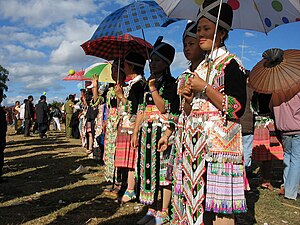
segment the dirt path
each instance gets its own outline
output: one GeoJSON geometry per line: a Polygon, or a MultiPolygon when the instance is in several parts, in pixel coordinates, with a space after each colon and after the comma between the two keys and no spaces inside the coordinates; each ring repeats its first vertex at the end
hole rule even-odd
{"type": "MultiPolygon", "coordinates": [[[[132,225],[145,214],[146,208],[136,203],[130,203],[121,208],[111,196],[102,191],[109,185],[104,181],[103,168],[95,160],[87,158],[79,140],[66,139],[63,133],[51,131],[46,139],[40,139],[37,134],[26,139],[21,135],[13,135],[14,132],[10,126],[7,138],[8,142],[5,157],[4,176],[8,181],[0,184],[0,224],[91,224],[132,225]],[[75,171],[81,165],[86,168],[88,172],[80,174],[75,171]]],[[[255,188],[249,195],[251,210],[249,215],[244,215],[239,218],[239,224],[253,224],[253,213],[258,224],[278,225],[287,224],[298,225],[300,220],[300,210],[296,208],[282,205],[283,197],[278,197],[275,191],[272,192],[255,188]]],[[[300,200],[291,202],[287,201],[283,202],[300,208],[300,200]]]]}

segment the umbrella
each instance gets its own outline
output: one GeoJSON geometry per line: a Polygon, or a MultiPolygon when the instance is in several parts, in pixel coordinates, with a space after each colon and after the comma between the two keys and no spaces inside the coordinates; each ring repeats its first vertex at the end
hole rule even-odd
{"type": "Polygon", "coordinates": [[[249,84],[251,88],[258,92],[263,93],[272,93],[287,92],[287,91],[296,93],[300,91],[300,50],[291,49],[287,50],[283,50],[275,48],[264,51],[262,60],[256,64],[250,73],[249,78],[249,84]]]}
{"type": "Polygon", "coordinates": [[[83,69],[79,71],[76,71],[73,75],[69,74],[62,80],[69,81],[78,81],[91,80],[90,78],[84,77],[84,71],[83,69]]]}
{"type": "Polygon", "coordinates": [[[111,63],[96,63],[92,65],[85,70],[84,76],[89,78],[93,78],[93,74],[94,76],[95,74],[98,76],[98,80],[99,82],[110,83],[117,83],[112,79],[111,74],[111,70],[112,66],[111,63]]]}
{"type": "Polygon", "coordinates": [[[134,3],[130,4],[119,9],[112,13],[103,20],[93,35],[91,39],[92,40],[105,36],[117,36],[137,30],[142,29],[153,27],[159,27],[157,26],[165,27],[174,22],[178,21],[178,19],[174,19],[168,18],[163,10],[156,2],[152,1],[135,1],[134,3]]]}
{"type": "Polygon", "coordinates": [[[151,44],[144,40],[140,38],[133,36],[129,34],[125,34],[117,37],[115,36],[105,36],[101,38],[98,38],[94,40],[90,40],[82,44],[81,46],[85,52],[86,55],[91,55],[96,56],[102,58],[106,60],[114,60],[118,58],[121,58],[129,52],[133,52],[137,53],[141,55],[147,59],[148,53],[154,48],[151,44]]]}
{"type": "MultiPolygon", "coordinates": [[[[293,22],[300,21],[300,0],[228,0],[222,0],[227,3],[232,7],[234,15],[233,16],[233,21],[232,28],[251,30],[268,33],[270,31],[274,28],[282,24],[293,22]]],[[[197,20],[197,14],[200,6],[205,0],[155,0],[164,10],[169,17],[173,17],[185,19],[189,19],[195,21],[197,20]]]]}

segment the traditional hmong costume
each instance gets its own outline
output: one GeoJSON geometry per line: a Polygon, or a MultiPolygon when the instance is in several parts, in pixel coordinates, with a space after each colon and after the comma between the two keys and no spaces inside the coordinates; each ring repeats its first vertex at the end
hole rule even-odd
{"type": "MultiPolygon", "coordinates": [[[[172,149],[175,155],[174,159],[173,174],[173,186],[172,209],[172,219],[171,224],[181,224],[184,220],[185,210],[183,190],[182,169],[182,146],[184,134],[184,127],[187,116],[184,111],[185,100],[183,97],[183,90],[189,77],[191,73],[190,69],[187,69],[184,73],[177,78],[177,93],[180,97],[180,113],[177,124],[176,124],[174,144],[172,145],[172,149]]],[[[183,37],[183,40],[187,36],[191,37],[196,38],[196,30],[197,24],[194,22],[189,22],[186,27],[183,37]]]]}
{"type": "MultiPolygon", "coordinates": [[[[185,130],[183,146],[183,191],[185,199],[185,215],[182,224],[203,224],[203,218],[204,210],[218,213],[229,214],[246,211],[246,202],[244,194],[244,175],[241,126],[239,123],[238,118],[243,114],[246,102],[246,77],[241,62],[235,55],[229,54],[225,47],[221,47],[211,52],[207,59],[201,62],[195,72],[204,80],[215,89],[224,94],[222,105],[224,110],[219,110],[210,100],[205,93],[196,93],[192,103],[192,110],[185,123],[185,130]],[[210,66],[209,70],[207,62],[210,66]]],[[[210,1],[206,0],[200,7],[200,13],[198,19],[205,17],[216,23],[218,13],[219,1],[210,1]]],[[[222,4],[219,25],[224,29],[229,30],[232,22],[232,10],[230,6],[225,3],[222,4]]]]}
{"type": "Polygon", "coordinates": [[[114,182],[113,181],[115,169],[114,163],[115,159],[116,140],[117,136],[119,118],[117,104],[117,100],[114,89],[113,87],[110,87],[107,93],[107,104],[108,116],[107,121],[105,138],[104,145],[104,161],[105,165],[104,174],[106,181],[114,182]]]}
{"type": "Polygon", "coordinates": [[[139,75],[129,82],[129,85],[123,88],[126,102],[124,106],[121,102],[119,109],[120,120],[118,128],[117,141],[116,145],[115,160],[115,167],[122,167],[131,169],[135,169],[136,165],[137,155],[137,150],[130,147],[130,142],[133,131],[136,118],[137,109],[139,104],[142,104],[144,92],[145,85],[141,75],[139,75]]]}
{"type": "MultiPolygon", "coordinates": [[[[212,87],[225,94],[223,99],[224,111],[222,112],[212,104],[205,94],[201,95],[197,94],[193,100],[192,105],[192,110],[186,121],[185,128],[185,133],[183,145],[183,176],[185,203],[185,223],[190,224],[202,224],[204,208],[203,203],[205,199],[205,207],[207,211],[229,214],[237,212],[244,212],[246,209],[246,203],[244,193],[244,169],[242,161],[242,149],[241,126],[238,122],[239,115],[242,115],[244,106],[246,101],[246,80],[243,73],[243,68],[239,60],[236,56],[232,55],[223,47],[218,49],[213,52],[214,57],[213,60],[212,68],[208,82],[212,87]],[[206,183],[203,175],[207,171],[206,183]],[[206,186],[206,197],[205,194],[205,184],[206,186]],[[207,166],[204,165],[207,160],[207,166]]],[[[205,61],[202,61],[195,72],[203,79],[206,80],[207,67],[205,61]]]]}
{"type": "Polygon", "coordinates": [[[167,171],[167,167],[169,160],[170,152],[170,148],[161,153],[157,151],[157,144],[161,136],[162,131],[166,130],[167,126],[169,126],[170,119],[178,114],[176,111],[176,104],[178,106],[178,100],[176,95],[169,94],[176,92],[176,86],[175,79],[171,77],[164,80],[163,79],[159,92],[160,96],[164,99],[167,112],[166,114],[162,114],[155,105],[150,92],[145,92],[144,104],[140,106],[139,110],[144,111],[144,118],[141,125],[139,150],[140,154],[140,176],[141,180],[140,193],[140,201],[145,204],[151,204],[157,200],[158,188],[160,185],[165,186],[170,184],[170,181],[166,180],[167,171]]]}
{"type": "Polygon", "coordinates": [[[261,161],[279,160],[283,160],[283,148],[276,135],[276,134],[273,116],[269,108],[269,103],[271,98],[271,94],[262,94],[255,92],[252,99],[252,104],[255,116],[254,133],[253,145],[252,160],[261,161]]]}
{"type": "MultiPolygon", "coordinates": [[[[176,94],[176,79],[171,76],[168,71],[156,79],[156,88],[160,96],[163,98],[166,110],[166,114],[162,114],[156,106],[152,97],[152,93],[146,92],[144,97],[144,101],[142,105],[140,105],[139,110],[144,114],[144,118],[141,124],[139,144],[139,156],[140,168],[138,171],[140,174],[140,202],[149,205],[157,202],[158,192],[159,186],[166,186],[170,184],[172,180],[171,174],[167,173],[169,166],[170,154],[171,146],[161,153],[157,151],[157,144],[161,136],[162,131],[166,130],[167,126],[174,126],[174,121],[177,119],[179,110],[179,99],[176,94]]],[[[171,64],[174,58],[175,50],[172,46],[159,40],[154,44],[154,48],[151,55],[155,54],[163,60],[169,65],[171,64]]]]}

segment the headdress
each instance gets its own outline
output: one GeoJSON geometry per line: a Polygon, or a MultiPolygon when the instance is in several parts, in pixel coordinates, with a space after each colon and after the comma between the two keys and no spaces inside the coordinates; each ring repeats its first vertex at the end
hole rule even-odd
{"type": "MultiPolygon", "coordinates": [[[[219,11],[220,1],[218,0],[205,0],[200,6],[200,8],[197,16],[197,20],[198,20],[203,17],[204,17],[215,23],[217,22],[218,13],[219,11]]],[[[222,27],[228,31],[231,29],[233,17],[233,11],[231,7],[231,6],[226,3],[222,3],[221,8],[221,10],[219,20],[219,26],[222,27]]]]}
{"type": "Polygon", "coordinates": [[[155,43],[153,47],[154,47],[150,55],[150,57],[155,54],[165,61],[169,66],[172,62],[173,62],[175,54],[175,49],[170,44],[163,42],[162,41],[163,37],[161,36],[159,36],[155,43]]]}

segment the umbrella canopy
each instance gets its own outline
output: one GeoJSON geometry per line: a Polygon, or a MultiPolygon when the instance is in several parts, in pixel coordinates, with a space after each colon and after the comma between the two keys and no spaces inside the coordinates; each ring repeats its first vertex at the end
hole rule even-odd
{"type": "Polygon", "coordinates": [[[98,80],[99,82],[110,83],[117,83],[112,79],[111,74],[112,73],[111,70],[112,66],[111,63],[96,63],[92,65],[85,70],[84,76],[89,78],[93,78],[93,75],[97,75],[98,76],[98,80]]]}
{"type": "Polygon", "coordinates": [[[102,58],[106,60],[114,60],[118,58],[122,58],[124,56],[129,52],[133,52],[137,53],[141,55],[147,60],[148,53],[154,48],[151,44],[144,40],[140,38],[133,36],[129,34],[125,34],[117,37],[115,36],[106,36],[94,40],[90,40],[82,44],[81,46],[85,52],[86,55],[90,55],[102,58]]]}
{"type": "Polygon", "coordinates": [[[84,77],[84,73],[85,71],[83,70],[79,70],[81,71],[76,71],[73,75],[69,74],[62,80],[69,81],[78,81],[91,80],[90,78],[84,77]]]}
{"type": "Polygon", "coordinates": [[[295,92],[300,92],[300,50],[296,50],[292,49],[288,50],[274,49],[269,49],[263,53],[263,59],[255,65],[250,73],[249,78],[249,84],[251,88],[258,92],[263,93],[273,93],[284,92],[288,90],[292,90],[295,92]]]}
{"type": "MultiPolygon", "coordinates": [[[[266,33],[270,31],[274,28],[282,24],[293,22],[300,21],[300,1],[298,0],[227,0],[222,0],[231,6],[233,10],[233,21],[232,28],[251,30],[253,30],[266,33]]],[[[200,6],[205,0],[155,0],[164,10],[169,17],[176,18],[189,19],[195,21],[197,20],[197,14],[200,6]]]]}
{"type": "Polygon", "coordinates": [[[142,29],[153,27],[165,27],[171,23],[178,21],[178,19],[172,19],[168,17],[160,6],[156,2],[152,1],[135,1],[135,2],[117,10],[105,18],[98,27],[91,39],[92,40],[105,36],[117,36],[137,30],[142,29]]]}

